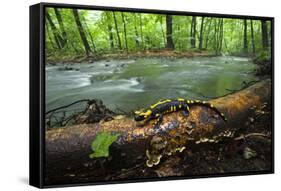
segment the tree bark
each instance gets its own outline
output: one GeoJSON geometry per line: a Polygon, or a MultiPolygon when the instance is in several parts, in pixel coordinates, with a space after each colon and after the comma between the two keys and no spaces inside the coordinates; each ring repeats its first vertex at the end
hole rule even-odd
{"type": "Polygon", "coordinates": [[[250,23],[251,25],[251,40],[252,44],[251,42],[252,46],[252,50],[254,56],[255,54],[255,45],[254,34],[253,21],[252,19],[250,23]]]}
{"type": "Polygon", "coordinates": [[[67,43],[67,34],[65,30],[64,24],[61,16],[60,10],[58,8],[54,8],[57,19],[62,33],[63,45],[62,43],[63,48],[67,43]]]}
{"type": "Polygon", "coordinates": [[[223,18],[221,18],[220,32],[220,36],[219,40],[220,38],[219,45],[219,50],[218,48],[220,54],[222,51],[223,42],[224,32],[224,26],[223,22],[224,22],[223,18]]]}
{"type": "Polygon", "coordinates": [[[196,46],[196,16],[192,16],[191,29],[190,34],[191,38],[190,40],[191,48],[195,48],[196,46]]]}
{"type": "Polygon", "coordinates": [[[54,38],[58,48],[61,49],[63,48],[62,43],[63,45],[63,40],[59,33],[58,29],[57,28],[53,22],[49,13],[47,11],[46,13],[46,18],[51,28],[52,32],[54,36],[54,38]]]}
{"type": "Polygon", "coordinates": [[[93,48],[93,52],[96,53],[96,46],[94,40],[94,39],[88,26],[87,22],[83,16],[81,18],[82,22],[85,27],[86,37],[88,35],[90,38],[91,43],[93,48]]]}
{"type": "Polygon", "coordinates": [[[119,50],[122,50],[121,40],[119,32],[118,25],[116,17],[115,12],[111,12],[113,13],[113,18],[114,20],[116,33],[118,42],[118,46],[119,50]]]}
{"type": "Polygon", "coordinates": [[[166,15],[166,42],[167,40],[166,48],[170,49],[174,49],[173,34],[173,20],[172,15],[166,15]]]}
{"type": "Polygon", "coordinates": [[[108,25],[107,23],[108,35],[109,35],[108,37],[111,50],[115,49],[114,48],[114,39],[112,30],[113,28],[111,24],[110,25],[111,21],[110,16],[107,11],[106,13],[105,11],[107,21],[108,25]]]}
{"type": "Polygon", "coordinates": [[[243,48],[245,53],[249,52],[248,51],[248,46],[247,31],[247,21],[248,20],[244,19],[244,36],[243,40],[244,38],[244,43],[242,44],[244,44],[243,48]]]}
{"type": "Polygon", "coordinates": [[[133,14],[134,18],[134,27],[136,38],[135,36],[135,41],[137,49],[139,49],[140,44],[139,41],[139,36],[137,28],[137,22],[136,13],[133,14]]]}
{"type": "Polygon", "coordinates": [[[200,30],[199,45],[199,49],[202,50],[203,40],[203,35],[204,21],[205,17],[202,17],[200,30]]]}
{"type": "Polygon", "coordinates": [[[89,56],[91,52],[91,48],[90,47],[85,34],[85,31],[81,23],[78,11],[77,9],[73,9],[73,11],[72,9],[76,25],[80,35],[87,57],[89,56]]]}
{"type": "Polygon", "coordinates": [[[208,28],[206,34],[205,45],[205,47],[206,51],[208,47],[209,35],[211,30],[212,20],[213,22],[212,18],[209,18],[208,28]]]}
{"type": "Polygon", "coordinates": [[[268,35],[267,24],[265,20],[262,20],[261,23],[262,37],[262,44],[264,49],[267,49],[269,47],[268,40],[268,35]]]}
{"type": "Polygon", "coordinates": [[[142,23],[142,19],[141,14],[139,14],[140,28],[140,32],[142,44],[142,48],[146,47],[145,46],[145,43],[143,35],[142,23]]]}
{"type": "MultiPolygon", "coordinates": [[[[135,173],[135,168],[140,168],[143,173],[147,168],[145,164],[146,158],[146,150],[150,148],[151,144],[150,139],[163,133],[173,137],[175,136],[179,137],[179,141],[182,146],[188,147],[203,141],[219,135],[228,131],[232,132],[241,131],[253,113],[251,108],[255,107],[257,108],[261,106],[265,103],[270,103],[271,95],[271,82],[269,79],[257,83],[243,90],[215,99],[208,101],[225,114],[228,119],[227,124],[223,121],[210,109],[206,107],[195,106],[190,108],[190,112],[188,117],[184,117],[180,112],[176,112],[165,115],[161,127],[164,131],[160,133],[157,129],[152,128],[154,122],[153,120],[141,127],[131,118],[127,117],[106,122],[102,122],[93,124],[84,124],[55,129],[46,131],[45,137],[46,169],[46,174],[48,178],[45,182],[52,183],[65,183],[70,180],[80,182],[92,180],[98,181],[107,179],[104,176],[122,169],[131,169],[131,173],[135,173]],[[104,162],[105,159],[90,159],[89,155],[91,152],[90,146],[91,142],[99,132],[120,133],[118,140],[110,146],[110,158],[104,162]],[[177,127],[173,129],[164,128],[174,123],[178,123],[177,127]],[[104,170],[96,171],[91,173],[91,169],[98,168],[104,170]]],[[[178,158],[172,156],[168,159],[173,161],[173,164],[167,164],[167,161],[158,165],[157,168],[161,168],[168,165],[177,165],[178,158]]]]}
{"type": "Polygon", "coordinates": [[[128,54],[128,49],[127,34],[126,23],[124,14],[122,11],[121,14],[123,25],[124,35],[125,45],[126,51],[128,54]]]}

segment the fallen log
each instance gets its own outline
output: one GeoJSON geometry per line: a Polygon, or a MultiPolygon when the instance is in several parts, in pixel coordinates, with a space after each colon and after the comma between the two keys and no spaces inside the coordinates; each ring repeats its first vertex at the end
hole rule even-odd
{"type": "Polygon", "coordinates": [[[180,176],[187,174],[181,170],[183,155],[187,154],[190,147],[195,148],[202,143],[206,143],[215,144],[227,137],[232,138],[235,134],[248,127],[246,124],[254,114],[256,110],[264,106],[264,104],[270,104],[271,96],[271,80],[263,80],[241,91],[222,97],[208,101],[225,114],[228,120],[226,123],[213,111],[209,108],[200,106],[195,106],[190,109],[190,113],[188,117],[184,116],[181,112],[176,112],[165,115],[160,129],[153,129],[153,120],[141,126],[132,119],[128,117],[124,117],[106,122],[95,123],[91,124],[84,124],[49,130],[47,130],[45,135],[46,171],[46,184],[65,184],[70,182],[74,183],[95,182],[107,180],[115,180],[127,178],[131,179],[143,177],[180,176]],[[99,132],[120,133],[118,140],[110,146],[110,156],[107,158],[99,158],[93,159],[89,158],[89,154],[92,153],[90,145],[99,132]]]}

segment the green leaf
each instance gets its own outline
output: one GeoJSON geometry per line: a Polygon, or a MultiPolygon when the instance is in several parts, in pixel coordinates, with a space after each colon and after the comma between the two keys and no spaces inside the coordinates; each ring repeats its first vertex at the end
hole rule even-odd
{"type": "Polygon", "coordinates": [[[114,142],[115,142],[120,134],[112,134],[104,132],[100,132],[92,142],[91,145],[91,149],[95,152],[89,155],[90,158],[107,157],[109,156],[109,146],[114,142]]]}

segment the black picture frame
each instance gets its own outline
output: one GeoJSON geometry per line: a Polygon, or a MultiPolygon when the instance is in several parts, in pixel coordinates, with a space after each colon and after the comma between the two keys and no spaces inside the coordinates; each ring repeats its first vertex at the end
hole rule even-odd
{"type": "Polygon", "coordinates": [[[29,184],[39,188],[46,188],[72,186],[93,185],[104,184],[121,183],[138,182],[155,181],[172,180],[198,178],[216,177],[237,176],[246,175],[269,174],[274,173],[274,18],[272,17],[242,15],[220,14],[178,11],[164,10],[147,9],[111,7],[88,5],[65,4],[49,3],[41,3],[30,6],[29,12],[30,14],[30,75],[30,114],[30,122],[29,141],[30,145],[29,162],[29,184]],[[108,181],[68,184],[52,185],[47,185],[44,183],[45,171],[44,167],[45,161],[45,123],[44,119],[45,107],[45,27],[45,8],[49,7],[83,9],[92,10],[122,11],[131,12],[149,13],[168,14],[178,15],[199,16],[246,19],[254,19],[271,21],[271,34],[272,38],[271,47],[271,54],[272,72],[271,76],[272,84],[271,91],[272,99],[272,125],[271,129],[272,133],[272,164],[272,168],[267,171],[259,171],[231,173],[180,177],[167,177],[159,178],[137,179],[128,180],[108,181]]]}

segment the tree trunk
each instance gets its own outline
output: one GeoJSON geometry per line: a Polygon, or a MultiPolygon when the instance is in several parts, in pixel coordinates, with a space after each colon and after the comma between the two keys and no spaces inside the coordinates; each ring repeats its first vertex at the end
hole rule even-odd
{"type": "Polygon", "coordinates": [[[83,22],[84,27],[85,25],[85,30],[86,34],[90,37],[90,39],[93,49],[94,53],[96,53],[96,45],[95,45],[93,37],[89,28],[87,22],[83,16],[81,18],[83,22]]]}
{"type": "Polygon", "coordinates": [[[49,26],[47,22],[46,24],[46,34],[50,42],[52,49],[55,49],[55,45],[54,44],[49,30],[49,26]]]}
{"type": "Polygon", "coordinates": [[[108,30],[109,38],[110,46],[113,51],[114,48],[114,40],[112,31],[112,27],[109,23],[108,25],[108,30]]]}
{"type": "Polygon", "coordinates": [[[119,32],[118,25],[116,17],[115,12],[111,12],[113,13],[113,17],[115,25],[115,28],[117,36],[118,42],[118,46],[119,50],[122,50],[122,48],[120,36],[119,32]]]}
{"type": "Polygon", "coordinates": [[[251,25],[251,40],[252,44],[251,42],[252,46],[252,50],[254,56],[255,54],[255,45],[254,34],[253,21],[252,19],[250,23],[251,25]]]}
{"type": "MultiPolygon", "coordinates": [[[[165,115],[162,124],[159,129],[152,129],[154,121],[151,121],[141,127],[131,118],[127,117],[105,122],[90,124],[84,124],[55,129],[46,131],[45,138],[46,168],[46,182],[50,184],[59,184],[73,182],[112,180],[116,172],[120,171],[124,178],[139,177],[135,172],[145,173],[149,168],[145,165],[146,157],[146,150],[152,149],[152,139],[164,137],[171,138],[172,143],[182,148],[186,147],[186,151],[201,143],[216,142],[220,136],[225,137],[231,137],[235,132],[248,131],[246,124],[253,115],[252,107],[261,108],[265,102],[270,104],[271,94],[271,82],[269,79],[257,83],[245,89],[229,95],[215,99],[209,100],[219,111],[223,112],[228,119],[226,123],[219,118],[212,110],[206,107],[195,106],[190,108],[190,112],[188,117],[184,117],[180,112],[175,112],[165,115]],[[102,158],[90,159],[88,154],[92,153],[90,148],[91,143],[99,132],[117,133],[121,134],[116,142],[111,145],[109,150],[110,156],[106,159],[102,158]],[[127,169],[125,172],[121,169],[127,169]]],[[[158,170],[165,167],[174,167],[170,165],[176,165],[182,169],[183,165],[175,154],[162,156],[167,157],[167,161],[163,160],[153,169],[158,170]],[[169,164],[170,160],[174,161],[169,164]]]]}
{"type": "Polygon", "coordinates": [[[136,38],[135,36],[135,41],[137,49],[139,49],[140,44],[139,41],[139,36],[137,28],[137,24],[136,13],[132,14],[134,15],[134,27],[136,38]]]}
{"type": "Polygon", "coordinates": [[[54,36],[54,38],[58,48],[61,49],[63,48],[62,43],[63,45],[63,40],[59,33],[59,32],[52,20],[50,15],[46,10],[46,18],[51,28],[52,32],[54,36]]]}
{"type": "Polygon", "coordinates": [[[167,40],[166,48],[170,49],[174,49],[173,34],[173,20],[172,15],[166,15],[166,42],[167,40]]]}
{"type": "Polygon", "coordinates": [[[264,49],[267,49],[269,46],[268,39],[268,35],[267,24],[265,20],[262,20],[261,22],[262,36],[262,44],[264,49]]]}
{"type": "Polygon", "coordinates": [[[244,39],[243,37],[244,41],[244,44],[243,49],[246,54],[248,51],[248,46],[247,31],[247,21],[248,20],[244,19],[244,39]]]}
{"type": "Polygon", "coordinates": [[[63,41],[62,47],[64,47],[67,43],[67,34],[65,30],[64,24],[59,10],[58,8],[54,8],[55,12],[60,28],[62,32],[62,40],[63,38],[62,43],[63,41]]]}
{"type": "Polygon", "coordinates": [[[124,14],[122,11],[121,14],[123,25],[124,35],[125,45],[126,51],[128,54],[128,49],[127,34],[126,23],[124,14]]]}
{"type": "Polygon", "coordinates": [[[190,35],[191,37],[190,41],[191,47],[192,48],[196,48],[196,16],[192,16],[191,29],[190,35]]]}
{"type": "Polygon", "coordinates": [[[144,42],[145,44],[143,34],[142,23],[142,19],[141,14],[139,14],[140,26],[140,34],[141,32],[140,36],[141,34],[142,48],[146,47],[145,46],[144,42]]]}
{"type": "Polygon", "coordinates": [[[166,38],[164,29],[162,25],[163,23],[163,19],[162,21],[163,17],[161,15],[160,18],[160,25],[163,38],[163,44],[166,45],[166,38]]]}
{"type": "Polygon", "coordinates": [[[108,25],[107,23],[108,35],[108,37],[111,50],[115,49],[114,48],[114,39],[112,29],[113,29],[111,23],[110,25],[111,21],[110,16],[108,13],[108,12],[105,13],[106,15],[108,25]]]}
{"type": "Polygon", "coordinates": [[[219,52],[220,54],[222,52],[223,40],[224,33],[224,29],[223,25],[224,27],[223,21],[224,23],[223,18],[221,18],[220,31],[220,36],[219,40],[220,38],[219,45],[219,50],[218,48],[219,52]]]}
{"type": "Polygon", "coordinates": [[[205,17],[202,17],[200,30],[199,45],[199,49],[202,50],[203,40],[203,35],[204,21],[205,17]]]}
{"type": "Polygon", "coordinates": [[[205,46],[206,51],[208,47],[209,35],[211,30],[212,18],[208,19],[211,21],[208,23],[208,27],[206,35],[205,46]]]}
{"type": "Polygon", "coordinates": [[[77,9],[73,9],[73,11],[72,9],[76,25],[80,35],[85,51],[87,58],[90,55],[91,51],[90,47],[85,34],[85,31],[81,23],[78,11],[77,9]]]}

